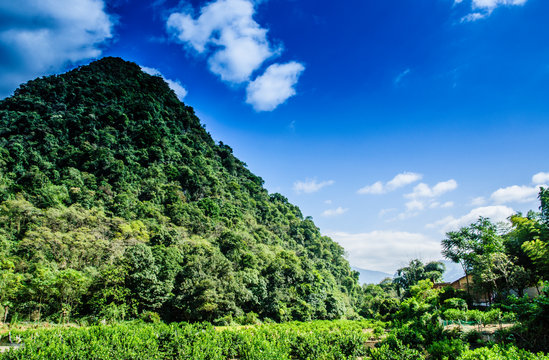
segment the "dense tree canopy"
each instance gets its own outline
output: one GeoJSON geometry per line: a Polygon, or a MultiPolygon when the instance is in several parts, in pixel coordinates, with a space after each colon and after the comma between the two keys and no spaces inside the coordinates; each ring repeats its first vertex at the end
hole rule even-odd
{"type": "Polygon", "coordinates": [[[32,319],[45,318],[68,319],[74,316],[88,316],[100,318],[130,318],[148,312],[157,312],[166,320],[205,320],[221,322],[247,313],[276,320],[354,317],[353,293],[361,290],[357,283],[358,274],[350,270],[341,246],[321,234],[311,219],[303,217],[299,209],[280,194],[269,194],[263,187],[263,180],[249,171],[244,163],[234,157],[230,146],[215,143],[196,117],[192,108],[181,103],[161,78],[144,74],[137,65],[115,58],[106,58],[61,75],[38,79],[22,85],[13,96],[0,101],[0,290],[3,315],[13,314],[32,319]]]}

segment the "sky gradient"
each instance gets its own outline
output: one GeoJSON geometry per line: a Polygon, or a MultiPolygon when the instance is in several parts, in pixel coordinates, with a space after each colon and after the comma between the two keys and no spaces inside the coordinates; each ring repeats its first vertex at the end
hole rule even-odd
{"type": "Polygon", "coordinates": [[[231,145],[236,156],[265,181],[268,191],[282,193],[313,219],[322,232],[345,246],[352,266],[391,273],[417,256],[425,261],[441,259],[440,242],[446,233],[486,215],[499,222],[515,212],[538,208],[537,189],[549,183],[548,141],[549,127],[549,3],[545,0],[393,0],[389,1],[351,0],[344,4],[321,0],[243,0],[185,1],[158,0],[147,4],[130,0],[0,1],[0,97],[9,96],[18,84],[39,76],[59,73],[104,56],[117,56],[138,63],[146,72],[164,77],[180,99],[195,110],[215,140],[231,145]]]}

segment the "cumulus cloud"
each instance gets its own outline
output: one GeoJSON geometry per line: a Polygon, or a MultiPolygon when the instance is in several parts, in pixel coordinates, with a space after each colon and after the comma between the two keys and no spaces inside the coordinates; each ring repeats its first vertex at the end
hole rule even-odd
{"type": "Polygon", "coordinates": [[[264,63],[270,58],[281,53],[281,47],[272,47],[267,38],[268,30],[260,26],[253,18],[258,1],[250,0],[216,0],[200,8],[200,14],[196,17],[187,12],[176,12],[171,14],[167,21],[167,30],[176,40],[206,57],[210,71],[217,75],[224,81],[234,84],[248,83],[246,102],[252,105],[256,111],[271,111],[296,93],[294,88],[300,75],[304,70],[304,65],[294,61],[283,64],[273,64],[267,68],[263,74],[251,81],[253,73],[261,68],[264,63]]]}
{"type": "Polygon", "coordinates": [[[187,90],[183,87],[179,81],[180,80],[175,80],[167,79],[158,69],[142,66],[141,65],[141,69],[146,73],[150,75],[157,76],[159,76],[163,78],[171,89],[175,92],[178,98],[182,101],[187,94],[187,90]]]}
{"type": "Polygon", "coordinates": [[[414,187],[413,192],[405,195],[406,197],[411,199],[424,198],[434,198],[440,196],[445,193],[455,190],[458,186],[456,181],[454,179],[450,179],[450,180],[438,183],[432,187],[424,183],[419,184],[414,187]]]}
{"type": "Polygon", "coordinates": [[[517,202],[523,203],[526,202],[530,202],[536,200],[541,185],[533,187],[513,185],[505,188],[501,188],[492,193],[491,200],[498,204],[517,202]]]}
{"type": "Polygon", "coordinates": [[[439,239],[432,239],[420,233],[415,233],[396,231],[373,231],[366,233],[357,233],[335,232],[327,234],[333,239],[343,246],[348,255],[348,259],[352,266],[367,269],[393,273],[400,267],[408,263],[410,259],[419,258],[432,260],[439,259],[441,248],[439,239]]]}
{"type": "Polygon", "coordinates": [[[379,181],[371,185],[366,186],[356,191],[360,194],[383,194],[397,189],[418,181],[424,176],[421,174],[410,172],[405,172],[396,175],[393,179],[389,181],[385,184],[383,182],[379,181]]]}
{"type": "Polygon", "coordinates": [[[323,188],[330,185],[334,184],[333,180],[318,182],[315,180],[307,180],[305,181],[297,181],[293,184],[293,188],[295,192],[299,194],[302,193],[312,193],[317,192],[323,188]]]}
{"type": "MultiPolygon", "coordinates": [[[[464,22],[469,22],[479,20],[488,16],[498,7],[503,6],[515,6],[524,5],[528,0],[472,0],[471,4],[471,8],[473,12],[463,17],[461,21],[464,22]]],[[[464,1],[460,0],[455,0],[454,4],[460,4],[464,1]]]]}
{"type": "Polygon", "coordinates": [[[256,111],[272,111],[279,105],[285,102],[287,99],[296,94],[294,87],[297,83],[299,76],[305,69],[302,64],[295,62],[290,62],[285,64],[273,64],[267,68],[263,75],[259,76],[253,81],[248,84],[247,89],[247,97],[246,102],[252,105],[256,111]]]}
{"type": "Polygon", "coordinates": [[[209,53],[208,63],[211,71],[219,76],[225,81],[237,83],[248,81],[253,71],[258,69],[265,60],[274,55],[276,51],[272,49],[267,39],[267,29],[262,28],[253,18],[255,11],[253,2],[246,0],[217,0],[203,7],[197,19],[193,19],[191,14],[181,12],[171,14],[168,19],[167,24],[168,31],[174,35],[179,41],[190,46],[199,53],[209,53]]]}
{"type": "Polygon", "coordinates": [[[535,184],[539,184],[539,185],[547,183],[549,183],[549,172],[539,172],[532,177],[532,182],[535,184]]]}
{"type": "Polygon", "coordinates": [[[324,211],[321,215],[325,217],[334,217],[345,213],[349,210],[346,208],[339,207],[335,209],[328,209],[324,211]]]}
{"type": "Polygon", "coordinates": [[[29,0],[19,0],[17,1],[0,1],[0,67],[0,96],[7,96],[21,83],[36,77],[50,74],[60,70],[67,65],[88,59],[99,57],[102,53],[101,46],[106,40],[112,38],[113,20],[105,11],[105,3],[101,0],[65,0],[51,1],[29,0]]]}
{"type": "Polygon", "coordinates": [[[491,206],[479,207],[472,210],[467,214],[459,218],[451,216],[446,217],[434,223],[426,225],[427,228],[440,228],[441,233],[457,230],[461,227],[474,223],[480,217],[486,217],[491,219],[491,221],[496,222],[504,221],[516,212],[510,207],[499,205],[491,206]]]}

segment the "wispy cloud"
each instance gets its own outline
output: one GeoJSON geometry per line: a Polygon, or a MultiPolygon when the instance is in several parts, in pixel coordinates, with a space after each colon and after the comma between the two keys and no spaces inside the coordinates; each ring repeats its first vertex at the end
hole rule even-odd
{"type": "Polygon", "coordinates": [[[61,70],[64,66],[100,56],[102,52],[100,46],[113,36],[114,19],[106,12],[104,0],[64,0],[52,1],[30,0],[0,1],[0,12],[2,16],[0,23],[0,78],[0,97],[8,95],[21,83],[38,76],[46,75],[61,70]]]}
{"type": "Polygon", "coordinates": [[[346,208],[338,207],[335,209],[328,209],[324,211],[321,215],[325,217],[333,217],[341,215],[347,212],[349,210],[346,208]]]}
{"type": "MultiPolygon", "coordinates": [[[[479,20],[485,18],[491,14],[497,7],[504,6],[517,6],[524,5],[528,0],[472,0],[470,4],[472,12],[461,19],[462,22],[469,22],[479,20]]],[[[458,5],[464,3],[464,0],[455,0],[453,4],[458,5]]]]}
{"type": "Polygon", "coordinates": [[[412,71],[408,68],[409,69],[406,69],[398,75],[396,77],[394,80],[394,84],[397,85],[399,85],[404,78],[405,77],[412,71]]]}
{"type": "Polygon", "coordinates": [[[428,206],[432,209],[439,208],[445,209],[446,208],[451,208],[454,206],[454,202],[452,201],[447,201],[443,203],[441,203],[437,201],[433,202],[428,206]]]}
{"type": "Polygon", "coordinates": [[[187,94],[187,90],[183,87],[179,81],[180,80],[172,80],[165,77],[158,69],[142,66],[140,66],[143,71],[149,75],[158,76],[162,77],[166,82],[170,88],[174,91],[178,98],[182,101],[187,94]]]}
{"type": "Polygon", "coordinates": [[[307,180],[305,181],[296,181],[293,186],[293,190],[297,193],[299,194],[304,193],[312,193],[317,192],[323,188],[330,185],[334,184],[333,180],[318,182],[315,180],[307,180]]]}
{"type": "Polygon", "coordinates": [[[378,216],[381,217],[385,216],[387,214],[397,211],[397,208],[389,208],[387,209],[383,209],[379,211],[378,216]]]}
{"type": "Polygon", "coordinates": [[[486,204],[486,199],[484,197],[480,196],[478,197],[476,197],[471,200],[471,205],[474,206],[481,206],[485,204],[486,204]]]}
{"type": "Polygon", "coordinates": [[[358,190],[357,193],[362,194],[382,194],[393,191],[397,189],[418,181],[424,176],[421,174],[410,172],[404,172],[399,174],[398,174],[391,180],[384,184],[383,182],[379,181],[371,185],[366,186],[358,190]]]}
{"type": "Polygon", "coordinates": [[[425,207],[424,203],[420,201],[416,200],[411,200],[405,204],[407,211],[416,211],[423,210],[425,207]]]}

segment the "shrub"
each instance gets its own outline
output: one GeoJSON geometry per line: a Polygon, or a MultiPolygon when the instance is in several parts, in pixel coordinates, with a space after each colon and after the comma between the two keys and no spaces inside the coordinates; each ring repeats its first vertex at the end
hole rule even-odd
{"type": "Polygon", "coordinates": [[[468,350],[468,345],[459,339],[444,339],[446,340],[437,341],[431,344],[427,349],[430,355],[430,358],[436,360],[457,360],[462,353],[468,350]]]}

